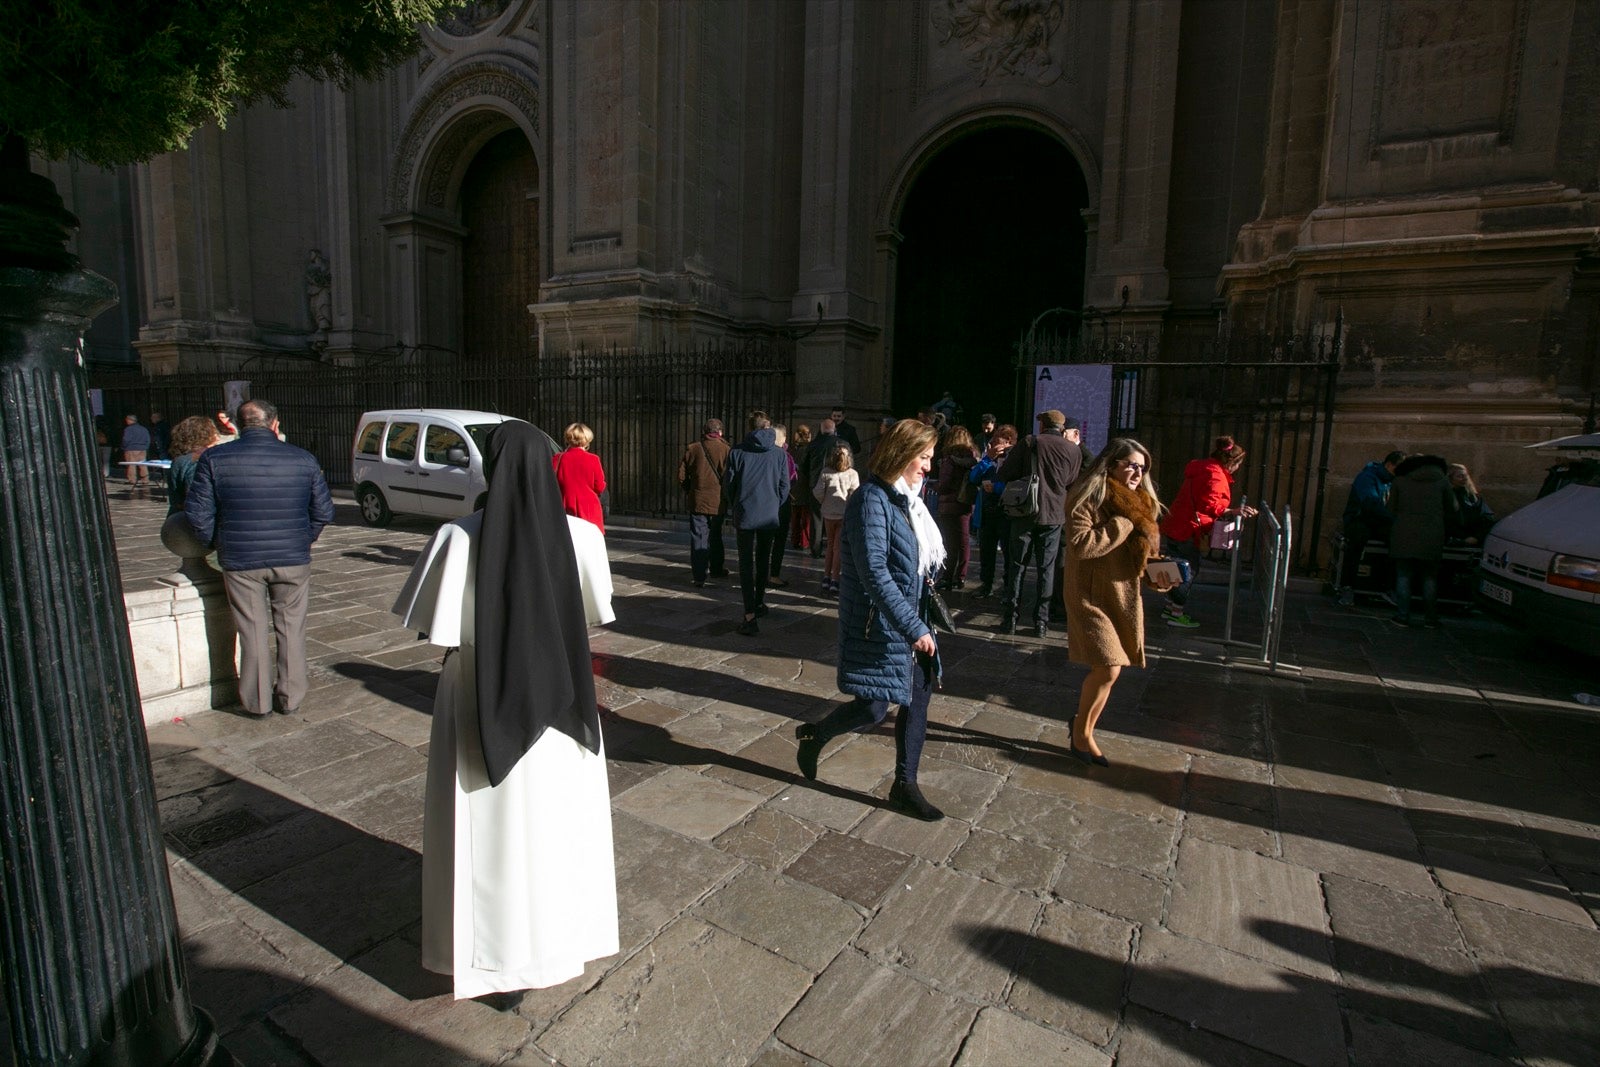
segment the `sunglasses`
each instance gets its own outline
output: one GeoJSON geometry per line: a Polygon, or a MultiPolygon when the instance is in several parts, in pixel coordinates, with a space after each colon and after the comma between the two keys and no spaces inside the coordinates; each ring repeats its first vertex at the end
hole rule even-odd
{"type": "Polygon", "coordinates": [[[1121,468],[1137,472],[1142,473],[1148,469],[1146,464],[1142,464],[1131,460],[1124,459],[1117,462],[1121,468]]]}

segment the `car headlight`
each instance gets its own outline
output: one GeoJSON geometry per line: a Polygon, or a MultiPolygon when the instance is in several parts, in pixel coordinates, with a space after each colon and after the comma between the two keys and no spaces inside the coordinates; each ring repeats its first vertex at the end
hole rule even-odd
{"type": "Polygon", "coordinates": [[[1557,554],[1552,558],[1546,580],[1548,584],[1600,595],[1600,560],[1571,555],[1557,554]]]}

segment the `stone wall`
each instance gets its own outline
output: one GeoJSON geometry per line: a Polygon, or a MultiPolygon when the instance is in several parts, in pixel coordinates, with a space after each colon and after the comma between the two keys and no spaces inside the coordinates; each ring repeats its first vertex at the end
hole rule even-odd
{"type": "Polygon", "coordinates": [[[156,581],[149,587],[124,594],[140,697],[146,724],[164,723],[180,715],[237,704],[236,632],[220,576],[193,581],[181,576],[156,581]]]}

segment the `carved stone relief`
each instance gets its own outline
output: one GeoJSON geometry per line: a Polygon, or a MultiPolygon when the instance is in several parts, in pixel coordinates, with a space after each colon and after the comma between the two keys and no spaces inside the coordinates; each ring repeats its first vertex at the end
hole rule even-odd
{"type": "Polygon", "coordinates": [[[459,37],[473,36],[486,28],[501,16],[510,5],[511,0],[478,0],[460,4],[457,8],[440,19],[437,28],[452,36],[459,37]]]}
{"type": "Polygon", "coordinates": [[[978,74],[981,85],[997,75],[1021,77],[1045,86],[1059,79],[1063,73],[1052,49],[1052,37],[1064,21],[1064,0],[946,0],[934,9],[932,17],[934,28],[941,35],[940,46],[958,45],[978,74]]]}
{"type": "Polygon", "coordinates": [[[1370,150],[1444,138],[1482,140],[1484,148],[1510,143],[1514,134],[1527,31],[1528,0],[1488,3],[1471,0],[1408,0],[1405,4],[1386,3],[1381,10],[1370,150]]]}
{"type": "Polygon", "coordinates": [[[415,110],[400,139],[390,178],[386,206],[391,214],[415,207],[444,208],[450,179],[461,151],[483,133],[488,125],[499,123],[508,115],[519,115],[537,135],[539,128],[539,106],[536,88],[519,72],[494,62],[466,63],[454,72],[455,76],[432,89],[415,110]],[[415,205],[407,203],[423,153],[448,115],[462,102],[479,97],[502,101],[507,107],[500,113],[486,111],[461,118],[444,134],[430,160],[428,173],[421,180],[415,205]]]}

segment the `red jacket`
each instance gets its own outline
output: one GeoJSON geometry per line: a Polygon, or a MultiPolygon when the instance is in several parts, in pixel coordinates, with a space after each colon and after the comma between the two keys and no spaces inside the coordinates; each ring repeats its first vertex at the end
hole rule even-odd
{"type": "Polygon", "coordinates": [[[584,449],[572,447],[556,455],[552,462],[561,491],[564,512],[594,523],[604,534],[603,515],[598,494],[606,489],[605,477],[599,458],[584,449]]]}
{"type": "Polygon", "coordinates": [[[1183,482],[1171,507],[1160,522],[1161,533],[1175,541],[1197,541],[1201,535],[1208,533],[1216,521],[1231,505],[1233,478],[1218,460],[1208,458],[1190,461],[1185,468],[1183,482]]]}

